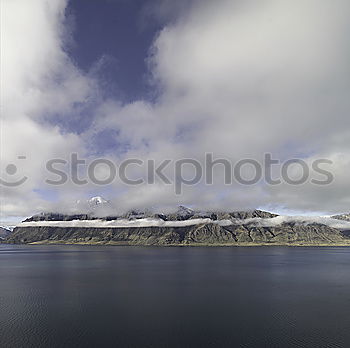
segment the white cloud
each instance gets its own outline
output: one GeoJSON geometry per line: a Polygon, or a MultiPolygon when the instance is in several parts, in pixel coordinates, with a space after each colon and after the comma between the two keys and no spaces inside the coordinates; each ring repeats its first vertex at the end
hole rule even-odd
{"type": "Polygon", "coordinates": [[[64,13],[67,2],[60,0],[33,0],[29,1],[13,0],[3,0],[1,4],[1,101],[2,108],[1,117],[1,146],[2,178],[10,183],[17,180],[24,176],[29,177],[25,184],[14,189],[1,187],[1,215],[22,215],[29,214],[38,209],[44,209],[47,205],[46,199],[38,194],[34,189],[40,189],[44,180],[44,170],[46,161],[51,158],[62,157],[73,151],[79,151],[82,147],[82,141],[76,134],[65,134],[56,126],[50,126],[49,119],[58,114],[64,114],[73,109],[74,102],[84,102],[91,92],[93,82],[87,77],[82,75],[72,63],[63,48],[65,31],[63,27],[64,13]],[[6,175],[6,167],[8,163],[14,163],[18,168],[18,173],[16,177],[6,175]],[[17,156],[26,156],[26,160],[18,160],[17,156]]]}
{"type": "Polygon", "coordinates": [[[309,183],[299,187],[284,185],[273,187],[235,187],[231,189],[218,184],[213,187],[186,187],[181,198],[161,188],[145,187],[128,191],[124,198],[149,204],[160,199],[164,204],[182,200],[201,207],[242,208],[261,206],[309,211],[348,211],[350,193],[349,186],[345,179],[350,158],[350,132],[349,103],[350,81],[348,62],[350,57],[348,32],[349,24],[346,15],[350,6],[347,1],[270,1],[242,1],[195,2],[189,12],[180,17],[178,21],[165,27],[155,40],[152,51],[151,64],[154,80],[163,87],[163,92],[155,106],[140,102],[117,109],[113,108],[98,122],[100,127],[106,125],[119,128],[124,140],[134,145],[138,149],[129,153],[155,158],[167,158],[194,157],[203,162],[204,152],[213,152],[217,157],[224,156],[234,161],[248,157],[262,161],[264,153],[269,152],[281,160],[302,156],[308,163],[317,158],[329,158],[335,162],[331,167],[335,180],[332,185],[320,187],[309,183]],[[142,147],[144,137],[148,140],[147,147],[142,147]]]}
{"type": "Polygon", "coordinates": [[[346,221],[338,220],[328,217],[284,216],[279,216],[272,218],[250,218],[242,220],[236,219],[213,220],[209,218],[200,218],[185,220],[165,221],[160,219],[148,218],[129,220],[124,219],[112,220],[107,221],[98,219],[94,220],[82,220],[60,221],[35,221],[23,222],[18,225],[21,227],[35,227],[39,226],[48,227],[74,227],[109,228],[129,228],[152,227],[182,227],[203,224],[217,224],[221,226],[242,225],[247,225],[257,227],[276,227],[292,223],[302,225],[321,224],[333,228],[344,230],[350,229],[350,222],[346,221]]]}

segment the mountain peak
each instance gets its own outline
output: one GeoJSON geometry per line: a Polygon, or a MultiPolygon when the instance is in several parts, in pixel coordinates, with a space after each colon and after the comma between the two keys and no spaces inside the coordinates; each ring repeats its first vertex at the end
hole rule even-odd
{"type": "Polygon", "coordinates": [[[101,204],[105,204],[109,202],[103,198],[99,196],[95,196],[97,197],[93,197],[88,200],[88,203],[92,206],[96,206],[101,204]]]}
{"type": "Polygon", "coordinates": [[[181,205],[180,205],[177,210],[177,214],[182,214],[186,215],[193,214],[194,212],[194,210],[185,206],[181,205]]]}

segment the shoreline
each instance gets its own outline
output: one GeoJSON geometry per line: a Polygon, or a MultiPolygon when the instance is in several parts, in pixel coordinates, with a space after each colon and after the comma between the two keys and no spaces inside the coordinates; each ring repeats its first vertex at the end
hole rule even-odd
{"type": "Polygon", "coordinates": [[[60,240],[54,241],[44,240],[42,241],[38,241],[27,243],[8,243],[4,242],[0,243],[4,245],[33,245],[31,246],[40,245],[63,245],[96,246],[104,246],[147,247],[214,247],[350,247],[350,243],[253,243],[255,242],[249,243],[190,243],[186,244],[182,243],[172,244],[145,244],[139,243],[117,242],[76,242],[60,240]]]}

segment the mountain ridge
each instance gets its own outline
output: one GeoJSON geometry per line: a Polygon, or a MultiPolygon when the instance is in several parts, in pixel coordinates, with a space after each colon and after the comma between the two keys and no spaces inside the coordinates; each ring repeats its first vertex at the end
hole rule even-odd
{"type": "Polygon", "coordinates": [[[198,245],[207,246],[224,245],[228,246],[251,245],[302,245],[306,246],[325,245],[350,245],[350,222],[332,217],[287,217],[259,210],[231,212],[199,212],[191,209],[185,210],[181,207],[174,213],[162,214],[146,211],[132,211],[116,217],[111,216],[103,218],[85,214],[69,215],[49,213],[39,214],[27,219],[14,229],[13,233],[6,238],[6,243],[23,244],[96,244],[160,246],[185,246],[198,245]]]}
{"type": "Polygon", "coordinates": [[[183,206],[166,213],[152,209],[138,209],[130,210],[123,214],[116,214],[116,210],[112,203],[98,196],[85,201],[77,201],[76,206],[84,212],[68,213],[59,213],[49,212],[37,214],[26,219],[3,238],[5,243],[24,244],[43,244],[47,243],[84,244],[147,245],[169,246],[174,245],[180,246],[193,245],[307,245],[350,245],[350,214],[344,214],[326,217],[283,216],[258,209],[237,211],[201,211],[183,206]]]}

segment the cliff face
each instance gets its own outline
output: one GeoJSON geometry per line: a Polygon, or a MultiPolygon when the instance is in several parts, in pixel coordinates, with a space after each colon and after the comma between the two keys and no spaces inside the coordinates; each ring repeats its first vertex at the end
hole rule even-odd
{"type": "Polygon", "coordinates": [[[350,244],[350,239],[347,233],[324,225],[314,224],[307,225],[297,224],[284,224],[274,227],[260,227],[248,225],[238,225],[222,226],[212,223],[178,227],[129,227],[107,228],[85,227],[65,227],[49,226],[27,227],[17,227],[7,240],[8,243],[20,244],[37,243],[102,244],[137,245],[242,245],[268,244],[275,245],[337,245],[350,244]]]}
{"type": "Polygon", "coordinates": [[[5,239],[10,235],[11,231],[2,227],[0,227],[0,241],[5,239]]]}

